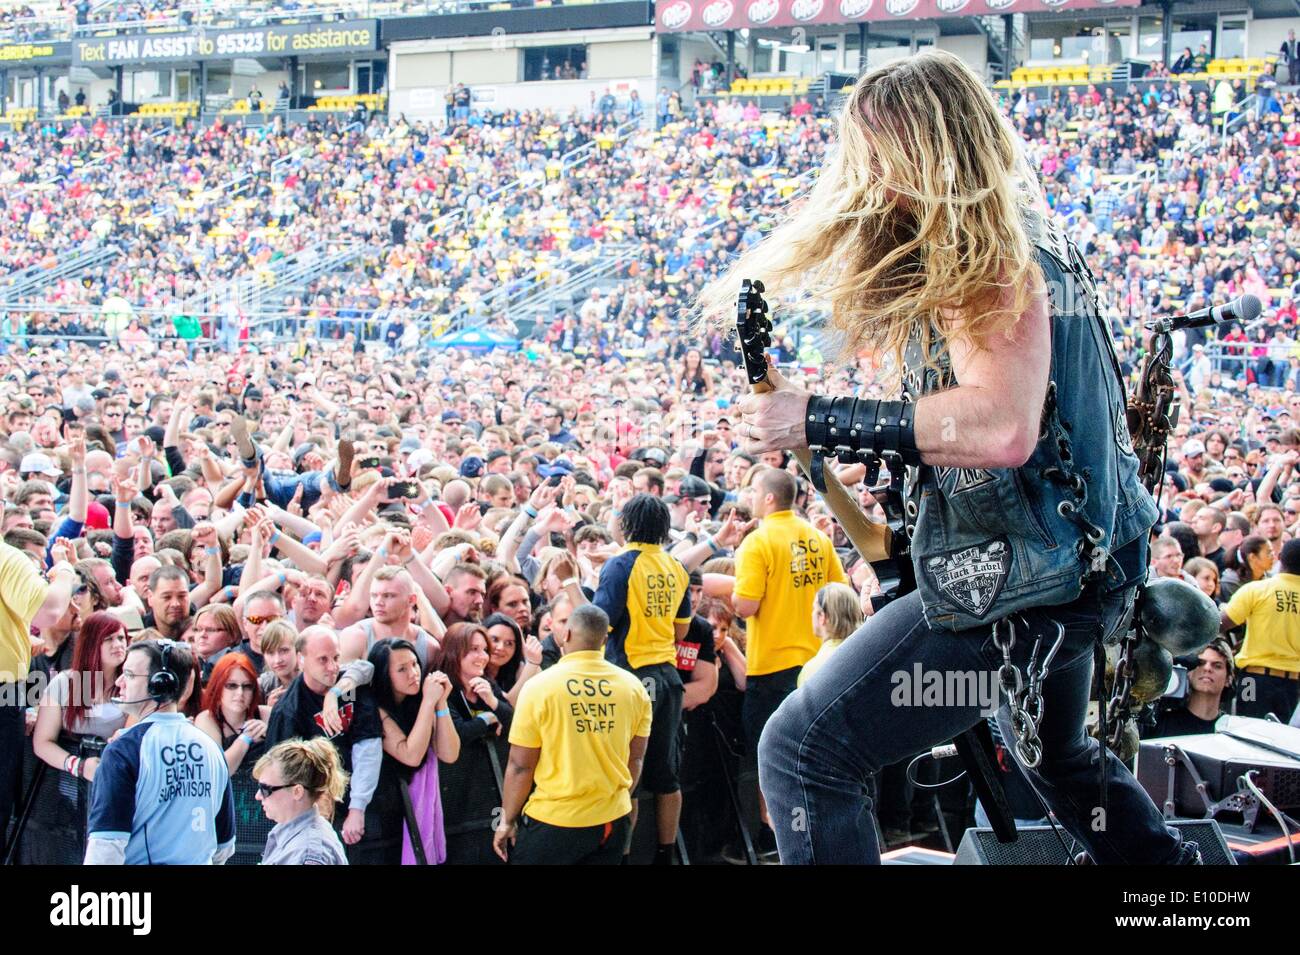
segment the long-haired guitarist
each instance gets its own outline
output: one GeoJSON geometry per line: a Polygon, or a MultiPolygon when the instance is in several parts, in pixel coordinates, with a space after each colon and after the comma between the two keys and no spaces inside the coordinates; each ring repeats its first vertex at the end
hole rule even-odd
{"type": "Polygon", "coordinates": [[[1196,844],[1182,842],[1121,762],[1106,750],[1103,767],[1085,725],[1096,646],[1125,632],[1145,569],[1147,537],[1158,511],[1140,483],[1125,418],[1125,387],[1089,273],[1077,249],[1046,221],[1036,179],[1024,161],[1021,145],[978,78],[957,57],[935,50],[888,64],[859,78],[840,116],[838,145],[816,185],[784,224],[701,294],[701,312],[711,318],[729,314],[741,278],[761,279],[774,302],[799,290],[826,304],[849,345],[893,358],[902,386],[901,400],[811,395],[771,372],[772,392],[741,399],[739,435],[747,452],[806,449],[816,456],[884,462],[907,473],[905,519],[917,589],[882,608],[771,718],[760,744],[760,779],[784,863],[878,862],[877,832],[864,805],[867,777],[886,766],[957,735],[981,720],[980,687],[998,673],[1001,730],[1045,802],[1097,863],[1199,862],[1196,844]]]}

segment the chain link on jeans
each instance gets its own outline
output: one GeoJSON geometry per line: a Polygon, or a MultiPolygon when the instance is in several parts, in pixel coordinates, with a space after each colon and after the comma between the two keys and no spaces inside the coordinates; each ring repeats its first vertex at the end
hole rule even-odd
{"type": "MultiPolygon", "coordinates": [[[[1002,653],[1003,661],[997,672],[1001,688],[1007,699],[1016,741],[1016,753],[1027,768],[1035,768],[1040,764],[1042,757],[1042,745],[1037,732],[1044,716],[1044,704],[1041,693],[1042,683],[1048,673],[1048,668],[1065,640],[1065,630],[1061,624],[1053,622],[1057,632],[1056,639],[1040,665],[1038,659],[1044,639],[1037,637],[1023,674],[1010,659],[1015,645],[1015,625],[1009,617],[994,623],[992,627],[993,642],[1002,653]],[[1002,637],[1002,629],[1005,624],[1006,636],[1002,637]]],[[[1028,629],[1022,618],[1021,625],[1028,629]]]]}

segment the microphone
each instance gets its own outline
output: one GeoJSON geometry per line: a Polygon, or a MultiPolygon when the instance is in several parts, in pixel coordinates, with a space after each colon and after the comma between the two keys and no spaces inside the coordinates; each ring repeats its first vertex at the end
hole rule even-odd
{"type": "Polygon", "coordinates": [[[1260,301],[1256,295],[1245,294],[1224,304],[1209,306],[1183,316],[1157,320],[1146,324],[1148,328],[1158,332],[1170,332],[1174,330],[1208,327],[1227,321],[1252,322],[1259,317],[1262,307],[1260,301]]]}
{"type": "Polygon", "coordinates": [[[116,705],[132,705],[152,701],[155,699],[152,695],[147,697],[133,700],[129,700],[118,697],[110,697],[110,702],[116,705]]]}

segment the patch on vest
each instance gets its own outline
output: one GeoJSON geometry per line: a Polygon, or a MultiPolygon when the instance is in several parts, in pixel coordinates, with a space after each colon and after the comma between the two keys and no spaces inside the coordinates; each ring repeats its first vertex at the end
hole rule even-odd
{"type": "Polygon", "coordinates": [[[996,478],[989,470],[964,468],[935,467],[937,481],[944,483],[952,472],[956,471],[956,480],[951,493],[956,494],[993,482],[996,478]]]}
{"type": "Polygon", "coordinates": [[[927,559],[923,571],[937,590],[952,602],[978,618],[984,615],[1000,593],[1008,577],[1011,564],[1011,549],[1006,539],[996,539],[982,544],[927,559]]]}
{"type": "Polygon", "coordinates": [[[1117,406],[1115,414],[1114,427],[1116,442],[1122,451],[1130,454],[1134,452],[1131,435],[1128,424],[1126,410],[1123,406],[1117,406]]]}

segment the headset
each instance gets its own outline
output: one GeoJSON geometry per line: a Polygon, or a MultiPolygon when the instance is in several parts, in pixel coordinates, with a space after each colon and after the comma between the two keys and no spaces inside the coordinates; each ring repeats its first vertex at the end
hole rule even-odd
{"type": "Polygon", "coordinates": [[[129,700],[117,697],[112,698],[113,704],[138,704],[152,701],[160,704],[180,699],[180,676],[172,669],[170,657],[176,641],[161,639],[154,642],[160,647],[161,656],[158,669],[149,675],[147,687],[147,696],[139,699],[129,700]]]}
{"type": "Polygon", "coordinates": [[[149,675],[148,686],[149,699],[159,702],[166,702],[178,699],[180,694],[180,682],[177,673],[171,668],[170,655],[175,644],[172,640],[160,640],[161,656],[158,669],[149,675]]]}

